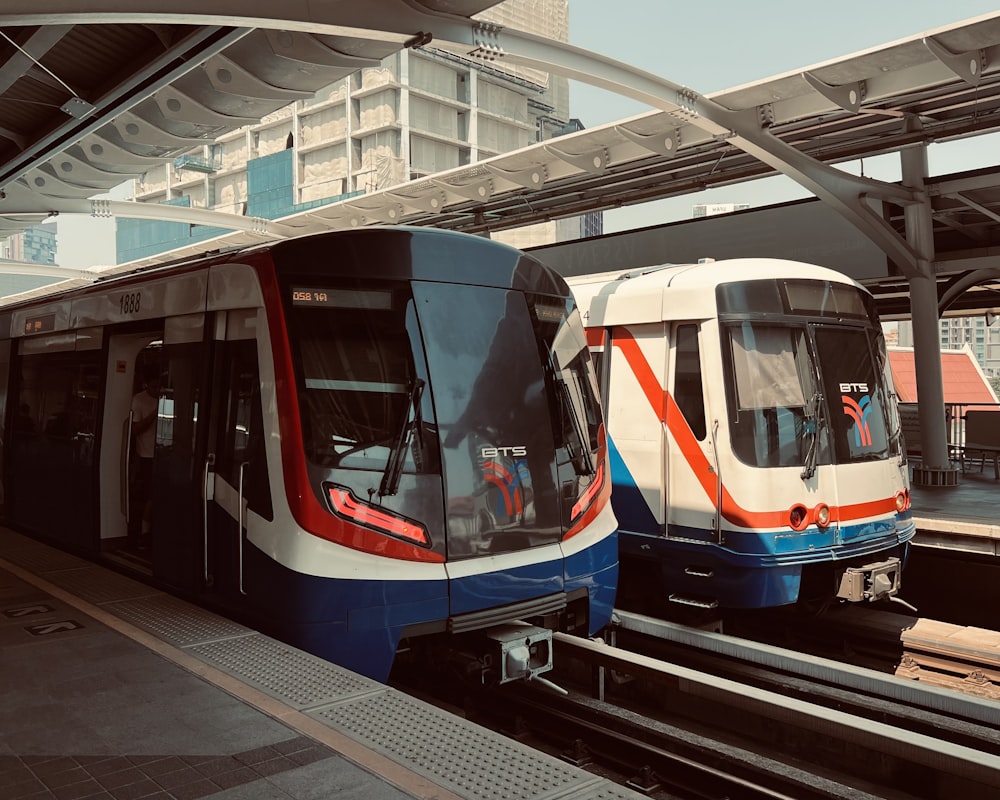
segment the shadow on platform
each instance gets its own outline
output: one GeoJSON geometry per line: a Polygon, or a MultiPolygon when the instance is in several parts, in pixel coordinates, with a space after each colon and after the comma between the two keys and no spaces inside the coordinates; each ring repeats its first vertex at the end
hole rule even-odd
{"type": "Polygon", "coordinates": [[[911,485],[912,508],[915,518],[930,518],[938,520],[975,520],[984,524],[995,525],[1000,522],[1000,483],[994,477],[988,465],[985,470],[979,472],[978,467],[973,467],[960,475],[958,485],[946,487],[925,487],[911,485]]]}

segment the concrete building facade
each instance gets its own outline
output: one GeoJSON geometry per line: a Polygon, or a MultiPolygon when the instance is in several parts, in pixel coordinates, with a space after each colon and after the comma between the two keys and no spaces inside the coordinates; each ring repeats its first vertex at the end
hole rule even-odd
{"type": "MultiPolygon", "coordinates": [[[[313,97],[296,101],[255,124],[239,129],[148,172],[136,182],[134,196],[140,202],[174,204],[274,219],[302,210],[414,180],[514,150],[570,130],[568,80],[533,69],[501,64],[483,65],[429,48],[405,49],[316,93],[313,97]]],[[[217,235],[219,229],[145,220],[119,220],[116,240],[119,263],[217,235]]],[[[491,21],[563,41],[568,41],[569,0],[508,0],[479,16],[491,21]]],[[[600,233],[600,224],[592,219],[537,226],[532,230],[496,236],[521,247],[600,233]]]]}

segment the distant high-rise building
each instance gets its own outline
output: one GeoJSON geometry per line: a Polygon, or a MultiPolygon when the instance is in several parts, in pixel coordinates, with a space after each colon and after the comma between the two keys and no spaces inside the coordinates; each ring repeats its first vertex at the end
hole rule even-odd
{"type": "MultiPolygon", "coordinates": [[[[569,119],[568,79],[532,69],[498,62],[486,65],[432,48],[404,49],[316,93],[313,98],[288,105],[255,124],[236,130],[193,150],[168,165],[149,170],[135,185],[136,201],[190,206],[271,219],[460,167],[564,133],[580,123],[569,119]]],[[[117,226],[117,261],[129,261],[221,234],[219,229],[169,222],[122,219],[117,226]]],[[[568,41],[569,0],[507,0],[478,17],[560,41],[568,41]]],[[[600,216],[590,219],[535,226],[521,233],[497,234],[497,238],[535,245],[583,235],[600,227],[600,216]]]]}
{"type": "MultiPolygon", "coordinates": [[[[965,317],[945,317],[939,321],[940,345],[942,349],[959,349],[968,344],[978,363],[988,377],[1000,377],[1000,319],[990,318],[989,322],[985,316],[969,316],[965,317]]],[[[913,347],[912,321],[901,321],[898,325],[900,346],[913,347]]]]}
{"type": "Polygon", "coordinates": [[[29,227],[22,232],[12,235],[6,239],[0,239],[0,258],[7,260],[33,264],[50,265],[55,265],[56,241],[55,227],[51,225],[29,227]]]}
{"type": "Polygon", "coordinates": [[[9,271],[5,269],[0,275],[0,296],[6,296],[33,290],[60,280],[51,274],[38,274],[29,269],[22,272],[24,265],[39,265],[43,267],[51,267],[55,265],[57,238],[56,226],[52,224],[29,227],[20,233],[4,238],[0,238],[0,261],[11,262],[9,271]]]}

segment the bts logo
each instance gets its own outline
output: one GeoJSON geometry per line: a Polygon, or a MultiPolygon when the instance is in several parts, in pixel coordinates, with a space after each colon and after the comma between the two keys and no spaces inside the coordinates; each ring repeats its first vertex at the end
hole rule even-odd
{"type": "Polygon", "coordinates": [[[485,447],[481,449],[484,460],[483,466],[483,480],[497,488],[495,513],[498,518],[507,517],[505,524],[513,523],[522,518],[526,501],[525,492],[531,488],[530,473],[526,462],[522,457],[511,464],[488,459],[494,459],[501,455],[525,456],[527,447],[517,446],[515,447],[485,447]]]}
{"type": "Polygon", "coordinates": [[[484,459],[491,459],[503,456],[510,457],[522,457],[526,456],[526,446],[510,446],[508,447],[483,447],[481,450],[481,457],[484,459]]]}
{"type": "MultiPolygon", "coordinates": [[[[855,422],[855,441],[858,446],[870,446],[872,442],[872,435],[868,423],[868,418],[872,409],[870,396],[866,394],[857,401],[848,395],[842,395],[844,413],[855,422]]],[[[848,385],[860,386],[865,384],[841,384],[841,387],[848,385]]]]}
{"type": "Polygon", "coordinates": [[[855,392],[867,393],[869,391],[867,383],[857,383],[847,382],[847,383],[839,383],[840,391],[844,393],[855,392]]]}

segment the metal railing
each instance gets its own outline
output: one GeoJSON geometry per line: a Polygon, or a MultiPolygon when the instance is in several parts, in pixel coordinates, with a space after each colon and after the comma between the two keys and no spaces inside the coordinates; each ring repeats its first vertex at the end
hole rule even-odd
{"type": "MultiPolygon", "coordinates": [[[[959,460],[959,453],[965,444],[965,417],[968,410],[991,410],[1000,412],[1000,403],[945,403],[945,420],[949,453],[955,460],[959,460]]],[[[917,403],[898,403],[902,430],[908,456],[920,458],[920,435],[917,403]]]]}
{"type": "Polygon", "coordinates": [[[1000,403],[945,403],[946,424],[948,435],[948,443],[950,448],[959,448],[965,445],[965,422],[966,412],[971,409],[1000,411],[1000,403]]]}

